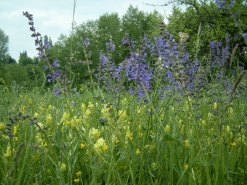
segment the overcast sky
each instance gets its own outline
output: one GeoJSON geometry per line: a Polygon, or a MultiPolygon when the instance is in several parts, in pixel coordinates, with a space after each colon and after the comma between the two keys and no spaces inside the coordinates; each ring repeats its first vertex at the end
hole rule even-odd
{"type": "MultiPolygon", "coordinates": [[[[18,60],[20,52],[27,51],[28,55],[32,57],[37,55],[34,44],[34,39],[30,37],[31,32],[29,30],[27,19],[22,14],[23,11],[27,11],[34,15],[35,28],[43,35],[49,35],[54,43],[56,41],[60,34],[68,34],[71,30],[71,26],[73,14],[73,6],[74,0],[0,0],[0,27],[9,37],[9,52],[12,57],[18,60]]],[[[162,7],[156,6],[156,7],[145,5],[148,4],[163,4],[168,0],[76,0],[75,22],[79,24],[88,20],[94,20],[105,13],[117,12],[121,16],[125,13],[128,7],[132,5],[145,12],[151,12],[156,9],[159,12],[165,17],[169,15],[171,7],[162,7]]]]}

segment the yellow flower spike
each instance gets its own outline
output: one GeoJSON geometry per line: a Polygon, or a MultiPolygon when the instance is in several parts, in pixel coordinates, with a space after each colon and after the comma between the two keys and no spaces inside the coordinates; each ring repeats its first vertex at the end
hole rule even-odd
{"type": "Polygon", "coordinates": [[[26,107],[27,106],[23,105],[21,107],[21,112],[24,113],[25,113],[26,109],[26,107]]]}
{"type": "Polygon", "coordinates": [[[59,165],[60,169],[63,173],[64,170],[65,172],[67,167],[65,163],[60,163],[59,165]]]}
{"type": "Polygon", "coordinates": [[[230,133],[231,131],[230,126],[227,125],[225,129],[227,133],[230,133]]]}
{"type": "Polygon", "coordinates": [[[205,127],[207,124],[205,120],[201,120],[202,125],[205,127]]]}
{"type": "Polygon", "coordinates": [[[131,142],[133,142],[133,133],[128,130],[127,129],[126,136],[131,142]]]}
{"type": "Polygon", "coordinates": [[[119,118],[119,120],[122,121],[126,120],[127,116],[126,111],[119,110],[121,111],[118,112],[119,118]]]}
{"type": "Polygon", "coordinates": [[[137,157],[138,156],[142,153],[141,152],[138,148],[135,153],[136,153],[137,157]]]}
{"type": "Polygon", "coordinates": [[[189,164],[185,163],[183,166],[183,168],[185,171],[188,170],[189,166],[189,164]]]}
{"type": "Polygon", "coordinates": [[[213,114],[210,112],[209,111],[208,116],[209,119],[213,118],[213,114]]]}
{"type": "Polygon", "coordinates": [[[93,127],[93,129],[92,127],[89,131],[89,136],[91,140],[98,139],[100,136],[100,131],[97,129],[93,127]]]}
{"type": "Polygon", "coordinates": [[[233,108],[231,107],[229,107],[228,112],[231,116],[234,112],[233,108]]]}
{"type": "Polygon", "coordinates": [[[170,125],[167,124],[164,129],[164,132],[167,134],[169,134],[171,131],[170,125]]]}
{"type": "Polygon", "coordinates": [[[91,115],[91,111],[88,109],[86,109],[85,113],[84,113],[86,117],[89,117],[91,115]]]}
{"type": "Polygon", "coordinates": [[[13,148],[11,152],[11,148],[9,145],[6,150],[6,153],[4,154],[5,158],[6,156],[7,158],[13,156],[11,155],[15,153],[15,151],[13,148]]]}
{"type": "Polygon", "coordinates": [[[71,119],[71,124],[74,126],[79,124],[81,120],[76,116],[72,116],[74,117],[71,119]]]}
{"type": "Polygon", "coordinates": [[[86,106],[83,102],[81,105],[81,110],[84,111],[85,111],[86,107],[86,106]]]}
{"type": "Polygon", "coordinates": [[[117,145],[119,143],[119,139],[114,135],[112,137],[112,141],[113,145],[117,145]]]}
{"type": "Polygon", "coordinates": [[[93,104],[90,102],[88,102],[88,108],[91,108],[89,109],[94,108],[94,104],[93,104]]]}
{"type": "Polygon", "coordinates": [[[79,180],[81,179],[78,178],[74,179],[75,184],[76,183],[79,183],[81,181],[79,180]]]}
{"type": "Polygon", "coordinates": [[[34,115],[34,117],[37,117],[35,118],[39,117],[39,113],[35,112],[34,115]]]}
{"type": "Polygon", "coordinates": [[[49,111],[52,111],[52,105],[49,105],[48,108],[49,111]]]}
{"type": "Polygon", "coordinates": [[[171,109],[172,112],[176,109],[172,106],[171,109]]]}
{"type": "Polygon", "coordinates": [[[184,146],[185,148],[189,148],[190,147],[190,143],[188,139],[184,141],[184,146]]]}
{"type": "Polygon", "coordinates": [[[103,152],[107,152],[109,148],[106,144],[102,146],[102,150],[103,152]]]}
{"type": "Polygon", "coordinates": [[[69,125],[70,124],[69,120],[70,116],[67,112],[64,112],[62,116],[61,121],[62,122],[66,125],[69,125]]]}
{"type": "Polygon", "coordinates": [[[240,132],[242,136],[245,134],[245,129],[243,128],[241,128],[240,132]]]}
{"type": "Polygon", "coordinates": [[[46,118],[46,123],[51,124],[53,120],[53,119],[51,115],[52,114],[48,114],[46,118]]]}
{"type": "Polygon", "coordinates": [[[214,109],[218,109],[218,103],[216,102],[214,102],[213,107],[214,109]]]}
{"type": "Polygon", "coordinates": [[[0,122],[0,129],[5,129],[5,124],[2,122],[0,122]]]}
{"type": "Polygon", "coordinates": [[[78,171],[76,174],[77,177],[80,177],[81,175],[81,171],[78,171]]]}
{"type": "Polygon", "coordinates": [[[107,152],[108,151],[108,147],[104,139],[103,138],[99,138],[95,143],[93,146],[94,149],[99,153],[103,152],[107,152]]]}
{"type": "Polygon", "coordinates": [[[84,149],[86,146],[86,144],[81,143],[80,146],[81,149],[84,149]]]}
{"type": "Polygon", "coordinates": [[[14,126],[13,131],[13,135],[15,135],[16,136],[18,128],[17,130],[17,126],[14,126]]]}

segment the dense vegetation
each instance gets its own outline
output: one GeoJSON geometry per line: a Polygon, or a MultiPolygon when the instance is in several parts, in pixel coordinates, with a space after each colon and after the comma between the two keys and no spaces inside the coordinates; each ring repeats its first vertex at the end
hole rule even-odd
{"type": "Polygon", "coordinates": [[[247,184],[247,83],[246,75],[247,53],[246,49],[247,41],[247,2],[243,0],[229,1],[209,1],[179,0],[168,18],[169,22],[165,25],[162,17],[158,12],[145,13],[131,6],[122,18],[116,13],[102,15],[98,20],[86,22],[76,26],[68,36],[62,35],[57,43],[52,43],[48,36],[43,37],[35,28],[33,17],[29,12],[22,12],[28,21],[40,57],[30,59],[26,51],[21,52],[17,64],[8,54],[7,46],[8,38],[0,29],[0,92],[1,96],[0,103],[0,184],[144,184],[247,184]],[[182,3],[187,5],[185,12],[178,8],[182,3]]]}

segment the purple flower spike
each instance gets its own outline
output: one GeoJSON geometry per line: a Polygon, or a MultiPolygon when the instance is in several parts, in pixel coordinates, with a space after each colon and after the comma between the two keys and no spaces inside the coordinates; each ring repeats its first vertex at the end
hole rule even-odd
{"type": "Polygon", "coordinates": [[[59,88],[57,87],[55,87],[53,93],[54,91],[54,95],[57,97],[61,95],[61,92],[59,88]]]}
{"type": "Polygon", "coordinates": [[[58,65],[59,60],[58,59],[54,59],[56,60],[53,60],[52,66],[55,67],[60,67],[59,63],[58,65]]]}
{"type": "Polygon", "coordinates": [[[44,48],[50,50],[51,48],[52,47],[50,42],[45,42],[44,44],[44,48]]]}
{"type": "Polygon", "coordinates": [[[111,39],[108,43],[106,43],[107,50],[112,52],[115,51],[115,45],[112,41],[111,39]]]}

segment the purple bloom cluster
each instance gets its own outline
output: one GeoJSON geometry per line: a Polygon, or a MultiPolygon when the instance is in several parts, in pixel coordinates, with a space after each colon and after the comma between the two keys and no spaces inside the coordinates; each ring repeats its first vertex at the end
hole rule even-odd
{"type": "Polygon", "coordinates": [[[230,9],[234,7],[235,3],[235,0],[215,0],[215,3],[219,9],[230,8],[230,9]]]}
{"type": "Polygon", "coordinates": [[[211,62],[211,67],[220,67],[227,63],[227,59],[228,59],[230,55],[229,38],[227,38],[225,43],[226,43],[224,47],[222,42],[212,41],[210,43],[210,48],[211,58],[212,64],[211,62]]]}
{"type": "MultiPolygon", "coordinates": [[[[115,65],[111,58],[105,54],[101,53],[100,58],[100,65],[98,68],[98,72],[97,76],[101,83],[106,85],[107,89],[122,89],[123,87],[131,94],[136,94],[140,97],[144,97],[145,93],[149,93],[158,82],[161,83],[158,90],[163,95],[161,88],[164,90],[172,88],[170,87],[180,88],[185,87],[190,90],[194,90],[194,78],[198,68],[198,61],[189,62],[189,54],[185,51],[184,47],[179,46],[175,41],[174,37],[168,33],[166,33],[165,37],[156,37],[153,42],[144,35],[143,42],[139,48],[131,48],[130,52],[123,62],[117,65],[115,65]],[[180,77],[181,75],[186,77],[182,83],[180,77]]],[[[129,38],[125,37],[123,40],[123,44],[129,46],[130,42],[129,38]]]]}
{"type": "Polygon", "coordinates": [[[106,43],[107,50],[110,52],[114,52],[115,50],[115,45],[111,39],[110,41],[106,43]]]}

